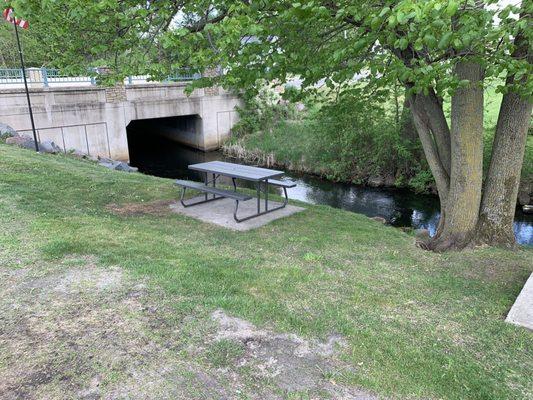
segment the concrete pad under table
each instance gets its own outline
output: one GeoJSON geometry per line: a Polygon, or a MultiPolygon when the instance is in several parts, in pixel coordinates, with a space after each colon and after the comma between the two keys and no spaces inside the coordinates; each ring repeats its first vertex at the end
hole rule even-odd
{"type": "MultiPolygon", "coordinates": [[[[235,204],[235,200],[229,199],[221,199],[215,201],[184,208],[179,201],[171,205],[171,209],[176,212],[198,219],[204,222],[210,223],[233,230],[241,231],[245,231],[263,226],[270,222],[305,210],[304,208],[295,206],[289,204],[284,208],[238,223],[234,220],[233,215],[235,204]]],[[[238,217],[243,217],[257,213],[257,201],[253,199],[239,204],[238,217]]],[[[185,200],[187,203],[201,200],[205,197],[201,195],[194,198],[185,200]]],[[[274,208],[282,204],[278,202],[269,201],[269,208],[274,208]]],[[[264,201],[262,198],[261,203],[261,211],[264,211],[264,201]]]]}
{"type": "Polygon", "coordinates": [[[507,322],[533,330],[533,272],[528,279],[508,314],[505,322],[507,322]]]}

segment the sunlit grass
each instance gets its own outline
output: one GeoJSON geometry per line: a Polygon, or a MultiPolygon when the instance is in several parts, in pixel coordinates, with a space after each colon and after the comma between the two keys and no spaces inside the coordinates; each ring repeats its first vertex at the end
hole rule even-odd
{"type": "MultiPolygon", "coordinates": [[[[162,216],[149,215],[119,216],[106,210],[107,203],[138,203],[177,198],[178,192],[170,180],[107,170],[94,164],[61,156],[39,155],[26,150],[0,145],[0,265],[4,268],[31,266],[43,259],[50,263],[71,255],[92,255],[101,267],[120,266],[139,276],[148,277],[165,291],[179,299],[173,306],[177,315],[191,315],[201,310],[208,312],[218,308],[262,326],[311,338],[323,338],[333,333],[342,335],[348,344],[341,357],[354,368],[338,377],[343,383],[359,385],[386,395],[402,398],[477,399],[524,399],[532,396],[533,379],[531,375],[533,336],[528,331],[506,324],[503,319],[533,267],[531,248],[512,252],[495,249],[485,249],[440,255],[423,251],[415,247],[413,237],[360,215],[324,206],[305,205],[306,211],[249,232],[234,232],[173,213],[162,216]]],[[[240,350],[224,343],[212,350],[212,363],[223,366],[235,360],[240,350]]]]}

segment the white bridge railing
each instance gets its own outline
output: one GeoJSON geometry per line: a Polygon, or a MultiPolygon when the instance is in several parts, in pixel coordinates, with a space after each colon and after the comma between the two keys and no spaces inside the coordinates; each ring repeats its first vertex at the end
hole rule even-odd
{"type": "MultiPolygon", "coordinates": [[[[98,70],[96,69],[86,76],[75,76],[63,74],[58,69],[38,68],[26,68],[26,78],[28,83],[31,87],[70,86],[88,86],[97,84],[98,70]]],[[[14,69],[0,68],[0,88],[5,87],[23,87],[24,83],[22,69],[14,69]]],[[[189,73],[186,71],[168,76],[162,83],[185,81],[198,79],[202,76],[197,73],[189,73]]],[[[135,76],[129,76],[124,79],[124,84],[129,85],[156,82],[152,80],[149,75],[139,75],[135,76]]]]}

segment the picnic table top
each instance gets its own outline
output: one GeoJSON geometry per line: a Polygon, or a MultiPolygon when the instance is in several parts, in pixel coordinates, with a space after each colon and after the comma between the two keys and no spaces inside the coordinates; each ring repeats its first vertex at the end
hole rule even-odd
{"type": "Polygon", "coordinates": [[[278,178],[285,174],[283,171],[255,167],[233,163],[218,161],[207,162],[189,165],[189,169],[203,172],[219,174],[221,175],[253,181],[259,181],[274,178],[278,178]]]}

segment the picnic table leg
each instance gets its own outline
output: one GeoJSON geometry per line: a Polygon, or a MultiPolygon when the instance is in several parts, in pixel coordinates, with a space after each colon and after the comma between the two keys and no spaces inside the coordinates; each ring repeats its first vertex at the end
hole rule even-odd
{"type": "MultiPolygon", "coordinates": [[[[208,174],[206,171],[205,176],[205,186],[208,186],[208,174]]],[[[207,202],[208,198],[208,193],[205,193],[205,199],[207,202]]]]}
{"type": "MultiPolygon", "coordinates": [[[[234,217],[235,221],[239,223],[245,221],[279,210],[285,207],[288,203],[288,198],[287,191],[285,187],[283,187],[283,191],[285,196],[283,203],[279,205],[268,208],[268,192],[265,192],[265,210],[263,211],[260,210],[260,203],[261,183],[264,181],[257,181],[257,211],[255,214],[240,218],[237,215],[238,210],[239,206],[239,201],[236,201],[236,206],[234,212],[234,217]]],[[[268,191],[269,184],[268,180],[264,180],[265,183],[268,191]]],[[[234,182],[234,187],[236,191],[236,186],[234,182]]]]}
{"type": "MultiPolygon", "coordinates": [[[[212,185],[215,189],[216,185],[216,176],[214,172],[212,175],[212,185]]],[[[213,194],[213,198],[217,197],[215,196],[217,195],[213,194]]]]}
{"type": "Polygon", "coordinates": [[[268,191],[269,187],[268,180],[267,178],[265,181],[265,211],[268,211],[268,191]]]}
{"type": "Polygon", "coordinates": [[[257,184],[257,212],[259,215],[260,211],[260,197],[261,181],[258,181],[257,184]]]}

